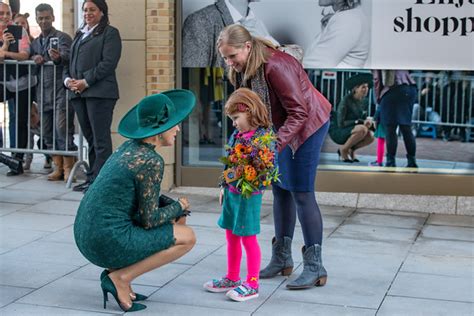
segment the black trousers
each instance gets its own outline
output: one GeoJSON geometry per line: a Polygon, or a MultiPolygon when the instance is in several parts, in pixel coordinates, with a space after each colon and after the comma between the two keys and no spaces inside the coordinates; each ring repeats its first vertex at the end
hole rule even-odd
{"type": "MultiPolygon", "coordinates": [[[[28,128],[28,123],[29,119],[28,114],[28,90],[19,91],[18,94],[15,92],[11,92],[7,90],[5,97],[4,94],[3,87],[0,91],[0,99],[4,101],[11,99],[15,100],[14,101],[14,105],[16,110],[16,118],[15,122],[9,122],[9,124],[15,124],[17,131],[16,137],[17,139],[16,143],[16,148],[26,148],[27,146],[29,133],[28,128]]],[[[23,157],[23,153],[18,153],[14,155],[21,160],[23,157]]]]}
{"type": "Polygon", "coordinates": [[[93,98],[72,98],[71,102],[76,113],[82,131],[88,143],[89,147],[88,155],[89,161],[89,170],[87,176],[90,181],[94,180],[98,175],[100,170],[112,152],[111,127],[113,112],[117,99],[93,98]]]}

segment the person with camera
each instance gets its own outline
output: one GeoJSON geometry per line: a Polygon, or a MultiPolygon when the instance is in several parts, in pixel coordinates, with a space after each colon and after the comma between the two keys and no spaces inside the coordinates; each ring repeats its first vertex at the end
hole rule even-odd
{"type": "Polygon", "coordinates": [[[355,151],[372,143],[374,139],[372,130],[374,125],[373,121],[367,117],[368,103],[367,97],[369,89],[372,85],[372,74],[359,74],[353,76],[346,80],[345,85],[349,92],[339,103],[337,107],[337,111],[333,112],[331,125],[329,131],[330,138],[337,144],[342,145],[337,151],[339,157],[343,162],[348,163],[359,162],[355,155],[355,151]]]}
{"type": "MultiPolygon", "coordinates": [[[[77,146],[73,143],[74,127],[74,115],[72,106],[66,107],[66,90],[62,81],[62,76],[64,69],[68,64],[72,39],[69,35],[54,28],[53,23],[55,19],[53,8],[48,4],[43,3],[38,5],[35,10],[36,16],[36,20],[41,30],[41,34],[31,43],[31,59],[38,65],[36,72],[40,84],[37,85],[36,96],[38,106],[43,115],[42,127],[43,131],[43,136],[48,150],[73,151],[77,150],[77,146]],[[49,61],[53,61],[54,66],[40,66],[49,61]],[[56,144],[52,143],[55,138],[56,144]]],[[[53,160],[55,165],[55,169],[52,173],[48,175],[48,180],[52,181],[67,180],[76,158],[72,156],[53,155],[53,160]]]]}
{"type": "MultiPolygon", "coordinates": [[[[5,65],[3,60],[15,60],[19,61],[28,60],[30,53],[30,43],[28,35],[24,28],[13,24],[10,6],[0,1],[0,34],[2,34],[0,40],[0,79],[1,86],[0,89],[0,99],[4,101],[14,99],[15,118],[8,123],[11,124],[16,124],[17,135],[9,135],[15,138],[15,142],[11,144],[13,148],[26,148],[29,134],[28,127],[28,87],[22,87],[17,80],[28,73],[27,67],[18,67],[18,71],[15,65],[5,65]],[[2,86],[6,84],[6,89],[2,86]]],[[[14,176],[23,173],[23,168],[10,169],[7,173],[7,176],[14,176]]],[[[12,158],[21,162],[23,159],[23,153],[15,153],[12,158]]]]}

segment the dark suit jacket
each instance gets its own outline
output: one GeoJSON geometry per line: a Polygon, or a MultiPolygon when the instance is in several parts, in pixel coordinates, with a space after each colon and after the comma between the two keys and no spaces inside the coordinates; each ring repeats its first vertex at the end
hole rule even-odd
{"type": "Polygon", "coordinates": [[[64,73],[64,78],[85,79],[90,86],[79,95],[73,93],[69,93],[69,98],[87,97],[102,98],[119,99],[119,94],[118,85],[115,71],[121,56],[122,43],[119,31],[110,25],[105,27],[104,31],[100,34],[94,34],[94,32],[81,41],[82,33],[77,34],[72,44],[69,66],[64,73]]]}
{"type": "Polygon", "coordinates": [[[216,42],[221,31],[225,27],[234,23],[231,15],[224,0],[219,0],[215,3],[207,6],[189,15],[184,21],[182,33],[182,67],[225,67],[225,63],[216,49],[216,42]]]}

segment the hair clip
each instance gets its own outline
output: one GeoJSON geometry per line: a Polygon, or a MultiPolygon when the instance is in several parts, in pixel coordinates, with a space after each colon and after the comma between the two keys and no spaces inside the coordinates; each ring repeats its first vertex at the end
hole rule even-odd
{"type": "Polygon", "coordinates": [[[246,112],[248,110],[248,106],[242,103],[238,103],[240,104],[237,104],[238,111],[241,112],[246,112]]]}

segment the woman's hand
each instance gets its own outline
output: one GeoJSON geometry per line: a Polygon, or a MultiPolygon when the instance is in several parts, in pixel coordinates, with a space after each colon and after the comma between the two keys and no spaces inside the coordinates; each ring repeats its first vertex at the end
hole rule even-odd
{"type": "Polygon", "coordinates": [[[179,197],[181,198],[178,198],[178,202],[180,203],[183,210],[189,210],[190,204],[187,198],[183,197],[179,197]]]}
{"type": "Polygon", "coordinates": [[[68,81],[68,87],[69,89],[77,94],[82,93],[86,88],[87,90],[87,84],[85,80],[86,79],[82,79],[76,80],[77,79],[72,79],[68,81]]]}
{"type": "Polygon", "coordinates": [[[368,128],[370,128],[373,124],[373,123],[372,119],[367,119],[364,121],[364,125],[368,128]]]}
{"type": "Polygon", "coordinates": [[[11,42],[15,41],[15,40],[14,36],[10,33],[9,32],[5,32],[2,37],[3,41],[2,50],[8,50],[9,46],[11,42]]]}

